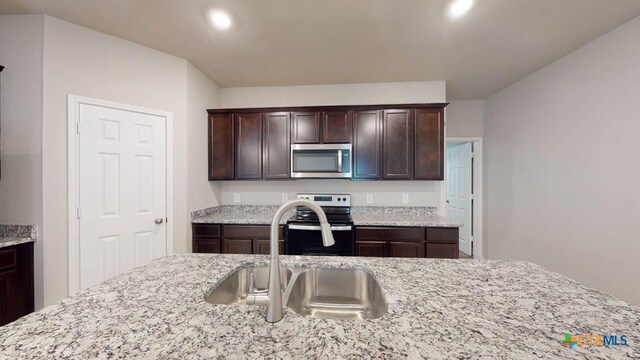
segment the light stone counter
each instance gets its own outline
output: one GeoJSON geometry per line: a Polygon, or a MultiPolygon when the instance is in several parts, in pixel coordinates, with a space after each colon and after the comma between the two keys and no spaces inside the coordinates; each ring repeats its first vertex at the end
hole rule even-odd
{"type": "Polygon", "coordinates": [[[186,254],[159,259],[21,319],[0,329],[0,359],[254,359],[270,358],[287,359],[395,359],[399,358],[528,359],[640,358],[640,309],[528,262],[344,257],[339,258],[282,256],[283,267],[354,267],[371,271],[380,282],[388,304],[388,313],[376,320],[326,320],[301,316],[286,308],[284,320],[274,324],[265,323],[261,307],[212,305],[204,301],[205,293],[239,266],[266,265],[267,256],[241,255],[186,254]],[[629,346],[566,348],[562,344],[565,332],[576,333],[627,335],[629,346]]]}
{"type": "Polygon", "coordinates": [[[23,244],[24,243],[34,242],[37,237],[37,227],[34,225],[0,225],[0,248],[23,244]]]}
{"type": "MultiPolygon", "coordinates": [[[[352,217],[355,226],[386,226],[431,227],[459,227],[462,225],[450,221],[443,217],[437,215],[437,208],[433,207],[352,207],[352,217]]],[[[191,223],[249,224],[270,224],[279,205],[224,205],[191,212],[191,223]]],[[[281,218],[282,225],[294,214],[294,209],[281,218]]]]}

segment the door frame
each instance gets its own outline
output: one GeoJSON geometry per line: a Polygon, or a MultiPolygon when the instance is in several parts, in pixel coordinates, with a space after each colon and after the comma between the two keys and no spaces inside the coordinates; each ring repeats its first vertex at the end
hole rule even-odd
{"type": "MultiPolygon", "coordinates": [[[[483,213],[484,209],[483,200],[483,137],[446,137],[444,143],[455,142],[466,142],[473,143],[473,193],[474,197],[473,216],[473,259],[485,259],[483,231],[483,213]]],[[[445,200],[447,195],[447,176],[448,178],[447,164],[445,163],[444,179],[445,195],[445,200]]],[[[445,144],[445,149],[449,148],[445,144]]],[[[447,157],[445,153],[445,162],[447,157]]],[[[446,213],[446,205],[445,210],[446,213]]]]}
{"type": "Polygon", "coordinates": [[[72,296],[80,290],[80,224],[78,216],[79,200],[78,196],[80,192],[79,183],[79,160],[80,152],[78,126],[80,105],[89,105],[144,114],[157,116],[165,119],[166,175],[166,219],[166,247],[167,255],[172,255],[174,250],[173,237],[173,131],[173,114],[169,112],[108,101],[69,94],[68,99],[68,232],[68,295],[72,296]]]}

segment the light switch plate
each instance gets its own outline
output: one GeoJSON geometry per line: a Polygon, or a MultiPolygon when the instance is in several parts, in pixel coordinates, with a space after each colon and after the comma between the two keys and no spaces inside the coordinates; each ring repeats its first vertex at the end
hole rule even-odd
{"type": "Polygon", "coordinates": [[[238,193],[234,193],[234,201],[235,203],[239,203],[240,201],[240,194],[238,193]]]}
{"type": "Polygon", "coordinates": [[[409,195],[407,194],[403,194],[402,197],[402,203],[404,204],[408,204],[409,202],[409,195]]]}
{"type": "Polygon", "coordinates": [[[282,203],[284,203],[288,201],[288,194],[286,193],[282,193],[282,203]]]}
{"type": "Polygon", "coordinates": [[[366,202],[367,204],[371,204],[373,201],[373,197],[371,193],[367,193],[369,194],[366,194],[366,202]]]}

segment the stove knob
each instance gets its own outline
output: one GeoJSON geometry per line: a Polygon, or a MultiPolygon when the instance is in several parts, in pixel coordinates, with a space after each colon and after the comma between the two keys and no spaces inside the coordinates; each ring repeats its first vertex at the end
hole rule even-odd
{"type": "Polygon", "coordinates": [[[347,199],[345,198],[341,199],[344,201],[347,201],[347,199]]]}
{"type": "Polygon", "coordinates": [[[342,199],[341,198],[337,198],[337,201],[341,201],[342,199]]]}

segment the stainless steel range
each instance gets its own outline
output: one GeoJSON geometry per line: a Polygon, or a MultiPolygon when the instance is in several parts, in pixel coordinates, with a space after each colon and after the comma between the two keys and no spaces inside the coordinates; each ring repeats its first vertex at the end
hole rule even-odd
{"type": "Polygon", "coordinates": [[[354,237],[353,222],[351,218],[350,194],[328,194],[306,193],[297,195],[297,198],[311,200],[321,206],[325,213],[330,224],[335,243],[333,246],[327,247],[323,246],[318,217],[314,212],[305,207],[298,207],[295,214],[287,221],[287,254],[292,255],[344,256],[352,256],[354,252],[354,237]]]}

